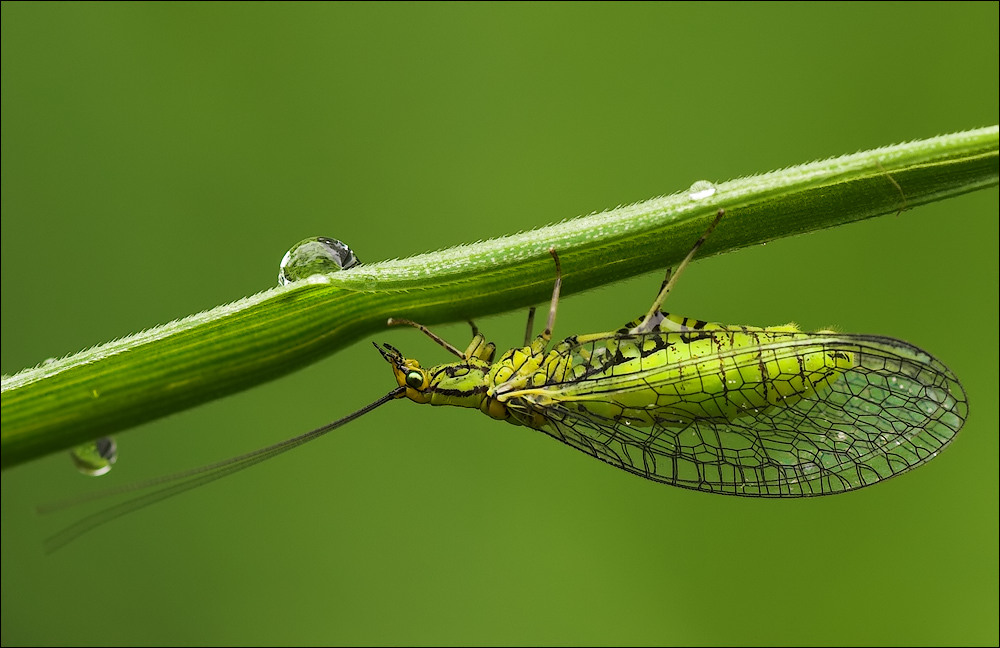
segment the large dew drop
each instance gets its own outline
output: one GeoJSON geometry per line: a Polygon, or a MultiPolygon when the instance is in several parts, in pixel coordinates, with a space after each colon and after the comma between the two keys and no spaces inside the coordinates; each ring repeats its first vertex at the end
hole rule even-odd
{"type": "Polygon", "coordinates": [[[302,241],[293,246],[283,257],[279,268],[278,283],[283,285],[319,274],[329,274],[361,264],[356,255],[345,243],[335,239],[324,237],[313,237],[302,241]]]}

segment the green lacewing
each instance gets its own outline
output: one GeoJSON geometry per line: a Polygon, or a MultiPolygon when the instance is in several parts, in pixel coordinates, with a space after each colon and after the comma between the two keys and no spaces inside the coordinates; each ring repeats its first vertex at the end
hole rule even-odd
{"type": "MultiPolygon", "coordinates": [[[[889,337],[800,330],[794,325],[759,327],[716,324],[663,312],[661,307],[682,272],[724,215],[722,209],[673,274],[670,269],[648,313],[611,332],[571,336],[551,346],[562,275],[557,251],[550,250],[557,272],[545,330],[531,338],[534,309],[530,310],[524,346],[512,348],[496,359],[496,346],[477,331],[463,352],[423,326],[405,319],[390,319],[388,323],[415,326],[459,359],[427,368],[388,344],[374,345],[392,368],[398,387],[373,403],[341,419],[286,441],[203,467],[124,487],[115,493],[161,488],[87,517],[47,541],[47,549],[54,550],[95,527],[128,512],[254,465],[319,437],[392,400],[407,398],[415,403],[478,409],[489,417],[537,430],[624,471],[661,483],[713,493],[753,497],[790,498],[834,494],[865,487],[910,470],[932,459],[955,437],[969,413],[961,382],[945,365],[918,347],[889,337]]],[[[110,494],[105,492],[49,507],[53,510],[110,494]]]]}

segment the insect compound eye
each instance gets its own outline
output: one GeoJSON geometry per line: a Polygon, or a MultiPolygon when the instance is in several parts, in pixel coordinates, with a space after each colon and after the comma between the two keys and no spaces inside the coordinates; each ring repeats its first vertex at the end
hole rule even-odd
{"type": "Polygon", "coordinates": [[[407,386],[416,389],[422,388],[424,383],[424,378],[422,373],[414,370],[415,371],[409,371],[406,375],[406,382],[407,386]]]}

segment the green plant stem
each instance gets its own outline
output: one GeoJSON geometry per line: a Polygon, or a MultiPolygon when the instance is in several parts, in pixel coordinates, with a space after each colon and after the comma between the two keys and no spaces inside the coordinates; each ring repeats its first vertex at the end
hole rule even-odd
{"type": "Polygon", "coordinates": [[[701,197],[686,191],[523,233],[403,259],[370,264],[276,288],[3,378],[0,435],[0,467],[5,468],[268,381],[318,360],[364,336],[385,328],[388,316],[403,317],[430,324],[509,310],[546,301],[554,278],[549,248],[558,249],[563,267],[563,294],[570,294],[678,262],[721,207],[728,215],[698,255],[706,256],[787,236],[891,213],[998,184],[998,130],[996,126],[876,149],[717,184],[713,195],[701,197]]]}

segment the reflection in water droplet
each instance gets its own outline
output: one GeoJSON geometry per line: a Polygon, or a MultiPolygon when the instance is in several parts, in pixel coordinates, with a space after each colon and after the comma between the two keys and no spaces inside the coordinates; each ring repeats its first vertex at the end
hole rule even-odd
{"type": "Polygon", "coordinates": [[[79,446],[72,450],[70,454],[76,468],[83,474],[90,476],[98,476],[103,475],[110,471],[112,466],[117,461],[117,444],[111,437],[102,437],[79,446]]]}
{"type": "Polygon", "coordinates": [[[699,180],[692,184],[688,191],[690,200],[701,200],[713,196],[716,192],[716,188],[714,184],[705,180],[699,180]]]}
{"type": "Polygon", "coordinates": [[[319,274],[327,274],[350,268],[360,264],[356,254],[344,243],[335,239],[324,237],[313,237],[302,241],[293,246],[283,257],[279,268],[278,283],[283,285],[319,274]]]}

